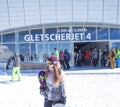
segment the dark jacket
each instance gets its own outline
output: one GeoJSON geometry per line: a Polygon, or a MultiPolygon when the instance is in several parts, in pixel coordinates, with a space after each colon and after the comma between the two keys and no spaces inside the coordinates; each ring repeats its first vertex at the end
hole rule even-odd
{"type": "Polygon", "coordinates": [[[21,63],[19,55],[14,55],[13,60],[13,67],[20,67],[20,61],[21,63]]]}

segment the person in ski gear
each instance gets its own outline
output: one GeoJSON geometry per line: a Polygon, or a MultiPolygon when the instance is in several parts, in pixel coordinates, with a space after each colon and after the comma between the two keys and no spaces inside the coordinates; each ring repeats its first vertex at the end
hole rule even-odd
{"type": "Polygon", "coordinates": [[[70,54],[68,50],[66,48],[64,51],[65,56],[64,57],[66,67],[69,71],[70,67],[70,63],[69,65],[70,59],[70,54]]]}
{"type": "Polygon", "coordinates": [[[12,76],[12,82],[16,81],[15,80],[15,75],[17,71],[18,77],[19,82],[21,79],[20,66],[20,61],[21,63],[19,55],[16,53],[14,53],[13,62],[12,76]]]}
{"type": "Polygon", "coordinates": [[[110,64],[107,64],[109,60],[108,55],[109,57],[109,53],[107,49],[105,48],[102,55],[103,57],[103,66],[106,67],[110,66],[108,65],[110,64]],[[108,66],[106,66],[106,65],[107,65],[108,66]]]}
{"type": "Polygon", "coordinates": [[[110,64],[110,68],[113,69],[116,67],[115,59],[116,57],[115,50],[113,49],[112,48],[109,54],[110,64]]]}
{"type": "Polygon", "coordinates": [[[64,60],[65,55],[63,51],[61,50],[60,49],[59,56],[59,60],[62,67],[63,69],[67,68],[65,66],[65,58],[64,60]]]}
{"type": "Polygon", "coordinates": [[[57,48],[54,48],[54,53],[53,54],[57,59],[59,62],[59,52],[57,48]]]}
{"type": "Polygon", "coordinates": [[[44,100],[44,107],[51,107],[56,104],[61,103],[65,105],[66,103],[66,98],[65,87],[64,76],[65,76],[63,71],[60,66],[60,64],[57,59],[56,57],[52,56],[48,58],[48,64],[46,66],[45,77],[46,83],[46,87],[43,95],[45,99],[44,100]]]}

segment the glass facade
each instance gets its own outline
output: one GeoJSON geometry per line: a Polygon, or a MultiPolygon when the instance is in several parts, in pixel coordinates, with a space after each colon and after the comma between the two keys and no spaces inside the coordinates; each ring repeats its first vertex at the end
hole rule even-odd
{"type": "MultiPolygon", "coordinates": [[[[59,50],[63,50],[68,49],[70,52],[72,57],[74,57],[74,43],[95,42],[96,45],[98,41],[99,42],[109,43],[109,48],[116,47],[120,48],[119,42],[120,38],[120,4],[119,0],[101,0],[97,1],[93,0],[1,0],[0,3],[0,45],[3,45],[7,47],[12,52],[17,52],[24,56],[24,61],[26,61],[45,62],[45,58],[50,55],[53,51],[55,47],[59,50]]],[[[71,64],[73,62],[72,58],[71,60],[71,64]]]]}
{"type": "MultiPolygon", "coordinates": [[[[1,45],[3,45],[9,48],[11,52],[16,52],[20,53],[21,56],[25,56],[24,57],[23,61],[45,62],[45,58],[49,56],[53,53],[54,49],[55,48],[57,48],[60,52],[61,48],[63,50],[68,49],[71,54],[71,57],[73,58],[74,56],[74,52],[75,46],[74,48],[74,43],[92,42],[96,42],[96,46],[97,46],[97,42],[100,42],[105,41],[110,43],[111,44],[109,47],[109,48],[116,47],[120,48],[120,43],[115,41],[115,40],[119,41],[120,39],[120,28],[98,27],[94,26],[96,27],[80,26],[73,26],[69,25],[71,26],[65,26],[59,27],[61,26],[51,27],[39,27],[35,29],[30,29],[24,30],[24,27],[22,31],[15,31],[11,33],[1,34],[1,45]]],[[[72,60],[71,58],[71,64],[73,60],[73,59],[72,60]]]]}

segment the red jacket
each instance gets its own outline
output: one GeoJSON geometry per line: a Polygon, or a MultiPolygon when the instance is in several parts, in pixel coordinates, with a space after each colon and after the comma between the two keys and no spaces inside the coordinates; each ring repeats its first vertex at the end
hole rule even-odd
{"type": "Polygon", "coordinates": [[[91,58],[90,57],[90,52],[88,51],[86,51],[84,55],[85,59],[91,58]]]}

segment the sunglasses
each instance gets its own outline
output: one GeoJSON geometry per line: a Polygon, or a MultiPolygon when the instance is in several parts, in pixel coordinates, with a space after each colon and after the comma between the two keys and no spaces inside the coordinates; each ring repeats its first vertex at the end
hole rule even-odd
{"type": "Polygon", "coordinates": [[[46,62],[50,65],[52,65],[54,63],[51,61],[46,62]]]}

